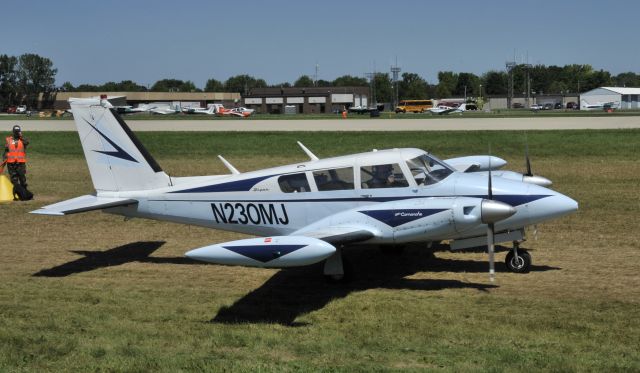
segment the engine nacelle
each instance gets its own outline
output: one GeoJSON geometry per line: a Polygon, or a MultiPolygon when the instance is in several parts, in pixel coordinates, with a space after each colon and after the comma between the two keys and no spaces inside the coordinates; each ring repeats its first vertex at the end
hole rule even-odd
{"type": "Polygon", "coordinates": [[[196,260],[218,264],[248,266],[252,267],[281,268],[303,266],[312,264],[322,261],[336,252],[336,248],[327,242],[314,238],[302,236],[275,236],[271,237],[245,239],[212,245],[192,250],[184,254],[190,258],[196,260]]]}

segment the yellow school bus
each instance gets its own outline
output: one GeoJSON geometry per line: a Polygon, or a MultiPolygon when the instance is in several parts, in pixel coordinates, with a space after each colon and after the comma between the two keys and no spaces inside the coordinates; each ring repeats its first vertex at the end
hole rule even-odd
{"type": "Polygon", "coordinates": [[[432,100],[403,100],[399,102],[399,105],[395,109],[395,113],[404,113],[409,112],[420,113],[424,112],[433,107],[433,103],[432,100]]]}

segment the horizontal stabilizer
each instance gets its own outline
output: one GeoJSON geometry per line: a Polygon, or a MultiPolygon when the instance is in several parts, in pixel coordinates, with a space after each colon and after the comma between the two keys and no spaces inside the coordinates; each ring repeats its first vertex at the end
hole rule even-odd
{"type": "Polygon", "coordinates": [[[30,213],[35,214],[60,216],[72,214],[126,205],[136,204],[138,201],[134,199],[122,198],[115,198],[99,197],[91,195],[86,195],[43,207],[30,213]]]}

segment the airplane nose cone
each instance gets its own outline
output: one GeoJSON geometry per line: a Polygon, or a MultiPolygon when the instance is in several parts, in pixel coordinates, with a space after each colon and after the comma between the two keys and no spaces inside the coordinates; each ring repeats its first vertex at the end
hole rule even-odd
{"type": "Polygon", "coordinates": [[[493,200],[483,200],[481,206],[481,221],[486,224],[493,223],[503,220],[515,214],[517,210],[513,207],[505,203],[493,200]]]}
{"type": "Polygon", "coordinates": [[[530,221],[530,224],[535,224],[553,219],[572,213],[578,210],[578,203],[571,198],[559,193],[557,193],[545,198],[542,198],[530,204],[528,208],[530,221]]]}
{"type": "Polygon", "coordinates": [[[552,185],[552,181],[548,179],[541,176],[534,175],[532,176],[523,176],[523,182],[531,184],[533,184],[544,187],[547,187],[552,185]]]}
{"type": "Polygon", "coordinates": [[[574,212],[578,210],[578,205],[577,201],[576,201],[571,198],[564,195],[559,195],[555,197],[555,201],[557,205],[556,209],[559,215],[565,215],[574,212]]]}

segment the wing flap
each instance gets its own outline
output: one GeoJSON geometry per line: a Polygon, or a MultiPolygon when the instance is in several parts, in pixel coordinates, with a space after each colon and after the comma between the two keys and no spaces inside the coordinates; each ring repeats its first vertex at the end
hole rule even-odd
{"type": "Polygon", "coordinates": [[[374,237],[375,235],[373,231],[360,227],[338,226],[329,226],[317,230],[304,232],[305,233],[297,233],[300,235],[315,238],[329,243],[333,245],[340,244],[345,244],[365,241],[374,237]]]}
{"type": "Polygon", "coordinates": [[[29,212],[35,214],[60,216],[114,207],[135,204],[139,201],[134,199],[124,198],[113,198],[101,197],[90,195],[86,195],[46,206],[34,211],[29,212]]]}

